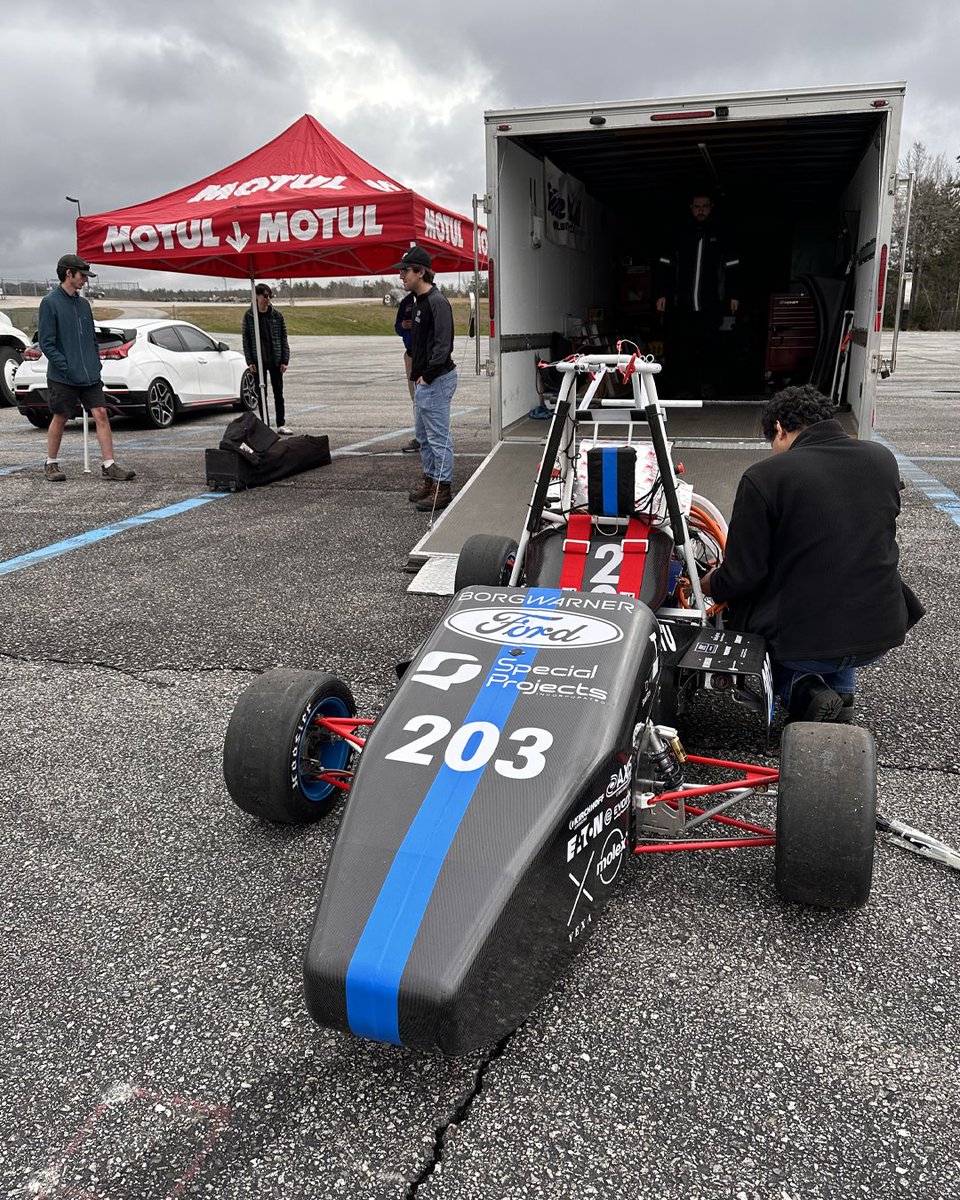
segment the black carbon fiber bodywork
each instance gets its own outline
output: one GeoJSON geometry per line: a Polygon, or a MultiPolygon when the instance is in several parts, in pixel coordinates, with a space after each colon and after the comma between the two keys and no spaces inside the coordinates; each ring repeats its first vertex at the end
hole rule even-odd
{"type": "Polygon", "coordinates": [[[491,1044],[522,1023],[590,931],[629,854],[630,797],[636,729],[651,707],[658,671],[655,617],[643,603],[627,597],[536,589],[472,587],[459,592],[429,639],[423,644],[366,742],[330,860],[304,967],[309,1011],[318,1022],[373,1038],[455,1055],[491,1044]]]}

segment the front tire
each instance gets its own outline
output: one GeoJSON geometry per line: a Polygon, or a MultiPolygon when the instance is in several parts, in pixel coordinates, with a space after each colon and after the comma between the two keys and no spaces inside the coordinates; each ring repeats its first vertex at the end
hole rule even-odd
{"type": "Polygon", "coordinates": [[[876,751],[870,732],[857,726],[796,722],[785,727],[782,741],[776,824],[775,887],[781,898],[797,903],[837,909],[859,908],[867,902],[871,890],[876,826],[876,751]]]}
{"type": "Polygon", "coordinates": [[[518,546],[516,541],[506,536],[483,534],[475,534],[467,538],[462,547],[458,560],[455,575],[455,591],[473,585],[505,586],[509,581],[512,572],[518,546]]]}
{"type": "Polygon", "coordinates": [[[152,382],[148,389],[145,413],[147,421],[153,428],[162,429],[169,428],[174,422],[176,414],[176,396],[170,385],[164,379],[159,379],[152,382]]]}
{"type": "Polygon", "coordinates": [[[0,346],[0,405],[10,407],[15,404],[14,377],[17,368],[22,361],[22,353],[12,346],[0,346]]]}
{"type": "Polygon", "coordinates": [[[233,406],[234,410],[242,412],[249,411],[255,411],[258,407],[259,399],[256,375],[247,368],[241,378],[239,399],[233,406]]]}
{"type": "Polygon", "coordinates": [[[350,689],[334,675],[276,668],[260,676],[241,694],[228,725],[223,754],[223,770],[228,792],[241,809],[265,820],[293,824],[306,824],[320,819],[335,805],[340,790],[317,777],[324,771],[344,769],[352,751],[348,742],[312,724],[317,717],[353,717],[357,711],[350,689]]]}

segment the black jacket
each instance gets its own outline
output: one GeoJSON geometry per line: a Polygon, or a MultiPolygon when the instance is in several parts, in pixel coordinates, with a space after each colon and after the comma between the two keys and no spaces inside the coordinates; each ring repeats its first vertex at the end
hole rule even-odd
{"type": "Polygon", "coordinates": [[[452,356],[454,339],[453,319],[450,304],[437,287],[433,286],[425,294],[417,296],[413,316],[413,333],[411,349],[411,378],[415,381],[422,377],[426,383],[431,383],[456,367],[452,356]]]}
{"type": "Polygon", "coordinates": [[[659,258],[655,272],[655,297],[667,297],[668,304],[683,312],[707,312],[718,316],[724,300],[739,299],[739,256],[731,242],[730,236],[708,217],[704,222],[691,218],[679,228],[659,258]]]}
{"type": "MultiPolygon", "coordinates": [[[[285,321],[283,315],[271,304],[264,315],[270,328],[271,354],[267,354],[264,347],[264,367],[290,364],[290,351],[285,321]]],[[[244,356],[248,364],[256,364],[257,360],[253,315],[253,308],[248,308],[244,313],[242,331],[244,356]]]]}
{"type": "Polygon", "coordinates": [[[782,660],[825,660],[879,654],[903,642],[909,622],[904,592],[898,572],[899,551],[894,535],[902,485],[895,456],[878,443],[850,438],[837,420],[829,419],[804,429],[789,449],[749,467],[740,481],[730,524],[725,559],[714,574],[711,587],[714,600],[730,602],[731,625],[764,635],[775,658],[782,660]]]}

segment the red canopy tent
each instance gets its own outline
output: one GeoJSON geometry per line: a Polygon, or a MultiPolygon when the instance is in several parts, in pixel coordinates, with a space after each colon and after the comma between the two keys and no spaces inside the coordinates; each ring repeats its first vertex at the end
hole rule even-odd
{"type": "MultiPolygon", "coordinates": [[[[414,241],[430,251],[435,272],[465,270],[474,267],[474,225],[471,220],[434,204],[380,172],[331,135],[313,116],[304,115],[274,140],[239,161],[194,184],[136,206],[77,219],[78,253],[92,263],[227,277],[313,277],[385,274],[414,241]]],[[[486,232],[479,228],[476,247],[481,268],[486,268],[486,232]]]]}

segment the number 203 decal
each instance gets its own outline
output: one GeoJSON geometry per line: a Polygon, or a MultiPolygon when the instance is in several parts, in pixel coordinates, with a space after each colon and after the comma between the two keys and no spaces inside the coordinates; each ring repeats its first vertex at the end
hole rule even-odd
{"type": "MultiPolygon", "coordinates": [[[[495,724],[483,721],[473,721],[462,726],[450,735],[443,753],[443,764],[455,771],[468,772],[480,769],[490,761],[500,744],[501,731],[495,724]]],[[[517,744],[511,748],[513,756],[494,759],[494,771],[505,777],[515,779],[530,779],[539,775],[545,767],[544,753],[553,745],[553,735],[544,729],[536,727],[519,728],[509,735],[508,742],[517,744]]],[[[452,729],[452,723],[442,716],[425,714],[408,720],[403,728],[410,733],[424,732],[397,749],[386,754],[385,759],[427,766],[434,762],[435,754],[426,750],[448,739],[452,729]]]]}

